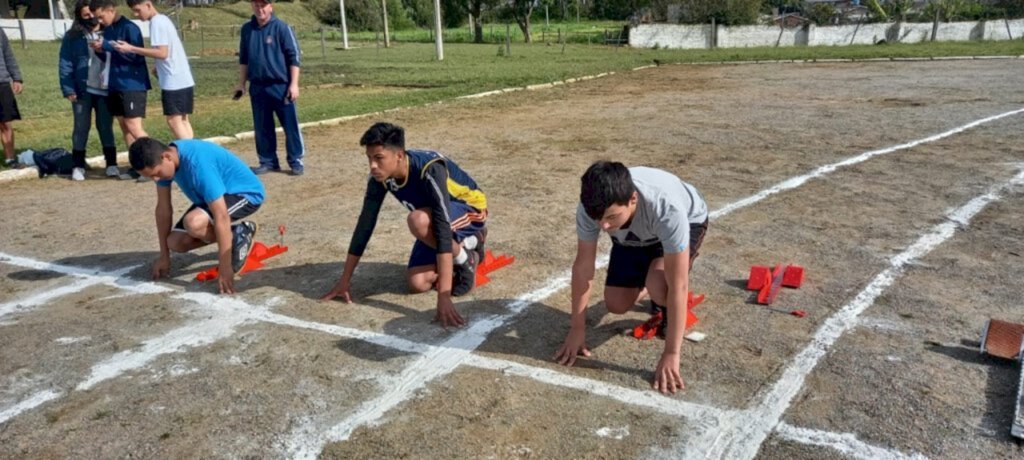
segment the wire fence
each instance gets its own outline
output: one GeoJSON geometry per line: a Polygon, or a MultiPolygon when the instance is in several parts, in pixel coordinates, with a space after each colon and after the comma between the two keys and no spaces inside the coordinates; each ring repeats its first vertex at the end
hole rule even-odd
{"type": "MultiPolygon", "coordinates": [[[[608,27],[583,30],[570,30],[555,26],[541,26],[531,27],[531,42],[551,45],[568,43],[598,45],[624,45],[628,43],[628,33],[625,27],[612,28],[608,27]]],[[[467,28],[442,30],[442,40],[446,43],[518,44],[525,42],[525,35],[518,25],[510,23],[488,23],[481,28],[480,41],[476,41],[476,32],[467,28]]],[[[204,25],[193,21],[192,23],[179,25],[179,32],[182,40],[202,54],[220,49],[228,39],[238,39],[242,25],[204,25]]],[[[316,28],[292,28],[298,40],[320,40],[324,46],[335,46],[344,40],[340,27],[323,26],[316,28]]],[[[386,40],[391,43],[434,43],[434,30],[420,28],[391,31],[386,40]]],[[[348,33],[348,41],[358,43],[362,46],[385,46],[385,35],[380,31],[359,31],[348,33]]]]}

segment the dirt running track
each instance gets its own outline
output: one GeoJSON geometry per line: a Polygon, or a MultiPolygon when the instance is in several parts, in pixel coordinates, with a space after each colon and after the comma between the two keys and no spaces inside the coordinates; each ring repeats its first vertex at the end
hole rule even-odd
{"type": "MultiPolygon", "coordinates": [[[[436,148],[455,158],[481,183],[491,201],[490,248],[517,256],[516,264],[492,275],[493,282],[456,304],[470,322],[464,330],[444,331],[432,323],[433,295],[405,295],[402,274],[411,244],[401,206],[389,199],[355,281],[355,304],[316,301],[335,282],[360,207],[367,170],[357,139],[371,119],[307,131],[307,176],[264,175],[270,199],[256,215],[264,242],[275,242],[274,227],[286,223],[289,252],[236,282],[242,293],[227,298],[190,279],[215,261],[211,250],[173,258],[174,279],[151,284],[147,268],[156,255],[153,185],[104,180],[96,170],[84,184],[55,179],[4,184],[0,235],[0,458],[384,458],[574,458],[697,457],[806,459],[855,457],[1020,458],[1024,451],[1009,435],[1019,366],[978,355],[975,342],[986,318],[1023,321],[1024,189],[1019,176],[1024,160],[1024,113],[1005,116],[948,136],[837,168],[743,207],[726,207],[777,184],[860,154],[940,134],[981,119],[1024,108],[1024,88],[1019,61],[983,61],[656,67],[562,87],[395,112],[388,119],[407,127],[409,147],[436,148]],[[619,333],[646,318],[641,307],[624,317],[608,316],[596,297],[588,316],[593,357],[568,370],[549,361],[569,328],[567,274],[576,248],[573,217],[580,173],[597,158],[668,169],[696,185],[716,211],[690,284],[709,298],[697,311],[706,341],[683,346],[684,393],[668,398],[651,393],[649,384],[662,342],[640,342],[619,333]],[[777,306],[807,310],[805,319],[767,312],[742,288],[750,264],[802,263],[809,273],[804,288],[782,292],[777,306]]],[[[230,146],[248,162],[256,162],[251,141],[230,146]]],[[[176,216],[186,199],[176,193],[176,216]]]]}

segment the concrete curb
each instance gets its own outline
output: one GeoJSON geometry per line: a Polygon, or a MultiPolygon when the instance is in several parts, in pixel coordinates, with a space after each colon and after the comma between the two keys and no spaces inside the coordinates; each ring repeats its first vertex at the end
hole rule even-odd
{"type": "MultiPolygon", "coordinates": [[[[715,61],[679,63],[673,65],[742,65],[792,63],[796,64],[811,63],[899,62],[1013,59],[1024,59],[1024,55],[1018,56],[1005,55],[1001,56],[964,56],[930,57],[844,59],[777,60],[759,61],[715,61]]],[[[456,97],[452,100],[483,98],[525,90],[530,91],[548,89],[557,86],[580,82],[613,75],[617,72],[605,72],[599,74],[579,77],[563,80],[520,87],[512,87],[456,97]]],[[[443,100],[418,106],[399,107],[386,110],[303,123],[299,125],[300,129],[316,127],[336,126],[349,121],[420,107],[445,103],[443,100]]],[[[35,166],[21,169],[0,172],[0,184],[13,181],[38,177],[38,173],[35,166]]],[[[228,136],[214,136],[203,140],[222,145],[229,144],[238,141],[253,139],[255,135],[254,131],[247,131],[228,136]]],[[[100,155],[87,159],[87,164],[94,168],[103,168],[106,162],[100,155]]],[[[128,163],[127,152],[119,152],[117,158],[119,164],[128,163]]],[[[632,72],[658,67],[654,65],[646,65],[631,69],[632,72]]],[[[276,133],[283,133],[283,128],[277,128],[276,133]]]]}

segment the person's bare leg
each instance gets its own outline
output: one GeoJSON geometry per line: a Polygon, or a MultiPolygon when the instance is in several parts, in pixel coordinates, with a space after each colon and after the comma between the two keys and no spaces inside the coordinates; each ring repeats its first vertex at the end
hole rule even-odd
{"type": "Polygon", "coordinates": [[[1,139],[4,150],[5,156],[9,161],[15,157],[15,148],[13,124],[11,120],[7,122],[0,122],[0,141],[1,139]]]}
{"type": "MultiPolygon", "coordinates": [[[[411,234],[418,240],[432,248],[436,249],[437,243],[431,225],[431,219],[429,213],[423,209],[418,209],[409,213],[407,219],[407,223],[411,234]]],[[[461,244],[453,241],[452,248],[452,254],[453,258],[458,256],[462,251],[461,244]]]]}
{"type": "Polygon", "coordinates": [[[426,265],[409,268],[406,273],[408,286],[411,293],[419,293],[426,292],[432,289],[437,280],[436,265],[426,265]]]}
{"type": "Polygon", "coordinates": [[[148,135],[144,129],[143,124],[143,118],[139,117],[133,118],[123,118],[124,123],[123,126],[131,135],[133,141],[143,137],[148,137],[148,135]]]}
{"type": "Polygon", "coordinates": [[[623,314],[629,311],[636,305],[636,301],[640,292],[639,288],[620,287],[612,286],[606,286],[604,292],[604,298],[608,311],[614,314],[623,314]]]}
{"type": "Polygon", "coordinates": [[[170,115],[166,116],[167,123],[172,132],[175,139],[193,139],[193,131],[187,114],[177,114],[175,115],[170,115]]]}

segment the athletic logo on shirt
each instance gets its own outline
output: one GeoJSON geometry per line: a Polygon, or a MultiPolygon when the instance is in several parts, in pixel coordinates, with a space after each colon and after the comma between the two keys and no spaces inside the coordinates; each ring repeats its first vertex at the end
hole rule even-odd
{"type": "Polygon", "coordinates": [[[273,43],[273,39],[271,36],[267,36],[265,40],[265,43],[268,45],[272,45],[273,43]]]}

